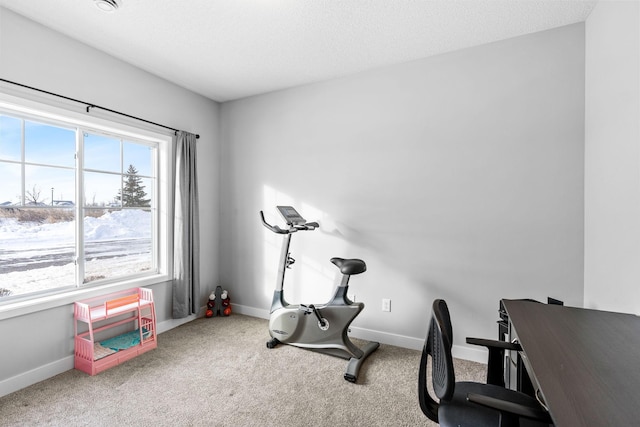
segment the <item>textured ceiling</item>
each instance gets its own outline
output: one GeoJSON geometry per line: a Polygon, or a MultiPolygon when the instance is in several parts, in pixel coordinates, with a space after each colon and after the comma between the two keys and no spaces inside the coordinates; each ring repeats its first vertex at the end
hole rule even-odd
{"type": "Polygon", "coordinates": [[[91,0],[0,0],[0,5],[53,29],[209,98],[219,101],[225,101],[346,75],[377,67],[409,61],[463,48],[584,21],[597,2],[584,0],[226,0],[121,0],[122,6],[114,13],[101,12],[91,0]]]}

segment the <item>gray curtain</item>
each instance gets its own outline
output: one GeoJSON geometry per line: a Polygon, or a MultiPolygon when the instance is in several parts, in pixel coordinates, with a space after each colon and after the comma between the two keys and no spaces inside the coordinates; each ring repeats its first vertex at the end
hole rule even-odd
{"type": "Polygon", "coordinates": [[[200,291],[199,262],[200,249],[199,236],[199,206],[196,163],[196,134],[180,131],[177,134],[175,149],[174,233],[173,240],[174,245],[173,304],[173,318],[183,318],[198,312],[200,291]]]}

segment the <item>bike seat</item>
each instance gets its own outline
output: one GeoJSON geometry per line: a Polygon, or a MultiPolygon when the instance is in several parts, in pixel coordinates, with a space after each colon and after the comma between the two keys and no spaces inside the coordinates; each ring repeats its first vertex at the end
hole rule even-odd
{"type": "Polygon", "coordinates": [[[330,260],[330,261],[339,268],[342,274],[349,275],[354,275],[362,273],[366,271],[366,265],[364,261],[359,259],[346,259],[335,257],[330,260]]]}

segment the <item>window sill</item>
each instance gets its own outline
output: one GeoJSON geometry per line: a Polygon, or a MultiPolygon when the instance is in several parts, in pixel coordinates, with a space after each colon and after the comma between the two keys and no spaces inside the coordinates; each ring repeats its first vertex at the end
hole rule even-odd
{"type": "Polygon", "coordinates": [[[155,275],[150,277],[138,278],[100,286],[84,288],[52,295],[30,298],[0,305],[0,320],[21,316],[49,309],[71,304],[76,301],[94,297],[109,293],[136,287],[141,287],[155,285],[172,280],[166,275],[155,275]]]}

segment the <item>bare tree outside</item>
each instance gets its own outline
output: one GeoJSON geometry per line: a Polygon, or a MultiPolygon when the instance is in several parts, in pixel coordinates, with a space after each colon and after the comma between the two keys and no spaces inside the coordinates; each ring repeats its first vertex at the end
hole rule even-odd
{"type": "Polygon", "coordinates": [[[40,198],[41,191],[38,187],[37,184],[34,184],[32,189],[25,192],[25,199],[26,204],[30,204],[37,205],[43,202],[40,198]]]}

